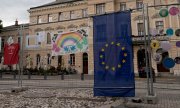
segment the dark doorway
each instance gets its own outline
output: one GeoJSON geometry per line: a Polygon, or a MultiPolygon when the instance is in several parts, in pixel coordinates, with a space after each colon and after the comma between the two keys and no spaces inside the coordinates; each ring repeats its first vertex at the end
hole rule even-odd
{"type": "Polygon", "coordinates": [[[87,53],[83,53],[83,72],[84,74],[88,74],[88,54],[87,53]]]}
{"type": "MultiPolygon", "coordinates": [[[[170,72],[170,70],[165,68],[163,65],[163,62],[159,63],[161,64],[157,64],[157,68],[158,72],[170,72]]],[[[168,52],[163,52],[162,55],[162,62],[166,57],[170,57],[169,56],[168,52]]]]}
{"type": "Polygon", "coordinates": [[[61,67],[62,65],[62,56],[58,56],[58,67],[61,67]]]}
{"type": "Polygon", "coordinates": [[[137,60],[138,64],[138,69],[144,67],[146,67],[146,63],[145,54],[145,49],[141,49],[139,50],[138,50],[137,54],[137,58],[138,62],[137,60]]]}

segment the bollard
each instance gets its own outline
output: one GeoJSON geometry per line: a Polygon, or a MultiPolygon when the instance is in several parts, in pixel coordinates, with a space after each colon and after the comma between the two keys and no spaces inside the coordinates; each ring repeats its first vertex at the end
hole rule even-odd
{"type": "Polygon", "coordinates": [[[81,80],[84,80],[84,73],[81,73],[81,80]]]}
{"type": "Polygon", "coordinates": [[[47,71],[45,69],[44,74],[44,80],[47,80],[47,71]]]}
{"type": "Polygon", "coordinates": [[[16,72],[15,70],[13,76],[14,80],[16,80],[16,72]]]}
{"type": "Polygon", "coordinates": [[[31,78],[31,73],[32,72],[28,71],[28,80],[32,79],[31,78]]]}
{"type": "Polygon", "coordinates": [[[61,74],[61,80],[64,80],[64,74],[61,74]]]}
{"type": "Polygon", "coordinates": [[[0,79],[2,79],[2,71],[0,71],[0,79]]]}

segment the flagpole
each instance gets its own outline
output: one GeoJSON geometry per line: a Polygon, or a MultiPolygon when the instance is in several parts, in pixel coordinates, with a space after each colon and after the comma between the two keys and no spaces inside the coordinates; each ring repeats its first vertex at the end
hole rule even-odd
{"type": "Polygon", "coordinates": [[[146,21],[146,16],[145,11],[147,8],[147,6],[143,4],[143,13],[142,14],[143,18],[143,22],[144,34],[144,40],[145,54],[146,68],[145,69],[147,77],[147,89],[148,95],[150,95],[150,91],[149,82],[149,76],[148,71],[149,73],[148,68],[148,60],[147,62],[148,58],[147,49],[147,44],[146,39],[147,41],[146,37],[146,33],[147,35],[146,30],[146,24],[147,26],[145,19],[146,21]]]}
{"type": "Polygon", "coordinates": [[[153,79],[152,66],[151,55],[150,40],[151,42],[149,30],[150,29],[149,24],[148,8],[148,4],[144,4],[143,7],[143,15],[144,27],[145,31],[144,29],[145,44],[145,50],[146,62],[146,66],[147,82],[148,96],[154,96],[155,94],[154,95],[153,84],[153,79]],[[148,37],[148,38],[147,42],[146,40],[146,33],[148,37]]]}
{"type": "Polygon", "coordinates": [[[153,83],[153,79],[152,66],[151,55],[151,51],[150,42],[151,42],[149,30],[150,28],[149,22],[149,18],[148,14],[149,16],[148,7],[148,3],[147,6],[147,26],[148,40],[148,52],[149,56],[148,57],[149,61],[148,59],[149,64],[148,62],[149,66],[150,78],[150,88],[151,94],[149,95],[154,96],[153,83]]]}
{"type": "Polygon", "coordinates": [[[19,67],[19,74],[18,83],[18,87],[22,87],[22,79],[23,65],[23,35],[22,30],[24,29],[24,25],[20,25],[19,33],[20,37],[20,54],[19,67]]]}

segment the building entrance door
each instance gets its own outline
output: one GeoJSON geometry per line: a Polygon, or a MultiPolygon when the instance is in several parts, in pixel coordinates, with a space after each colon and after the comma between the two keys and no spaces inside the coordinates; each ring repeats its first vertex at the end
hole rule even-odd
{"type": "Polygon", "coordinates": [[[58,67],[61,67],[62,65],[62,56],[58,56],[58,67]]]}
{"type": "Polygon", "coordinates": [[[170,70],[165,68],[163,65],[163,60],[167,57],[169,56],[168,52],[163,52],[162,55],[162,62],[159,64],[157,64],[157,68],[158,72],[170,72],[170,70]]]}
{"type": "Polygon", "coordinates": [[[88,74],[88,55],[89,54],[85,53],[83,55],[83,72],[84,74],[88,74]]]}

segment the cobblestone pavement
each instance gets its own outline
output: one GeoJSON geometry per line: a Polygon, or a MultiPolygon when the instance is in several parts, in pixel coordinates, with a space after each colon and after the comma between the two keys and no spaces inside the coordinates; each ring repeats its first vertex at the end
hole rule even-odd
{"type": "MultiPolygon", "coordinates": [[[[128,103],[127,104],[127,108],[180,108],[180,90],[176,90],[160,89],[156,89],[155,91],[157,95],[158,100],[157,104],[146,104],[142,102],[143,103],[134,103],[129,99],[128,103]]],[[[142,89],[137,89],[136,92],[136,97],[143,98],[145,95],[146,97],[146,90],[142,89]]],[[[121,107],[116,107],[119,108],[121,107]]]]}
{"type": "MultiPolygon", "coordinates": [[[[61,76],[55,76],[57,79],[54,79],[54,77],[52,77],[47,80],[42,80],[44,76],[38,77],[39,76],[35,76],[33,77],[37,79],[31,80],[23,80],[22,85],[31,88],[27,91],[23,92],[23,93],[27,94],[30,92],[35,91],[38,93],[43,92],[41,91],[46,91],[45,95],[46,94],[51,93],[57,94],[61,94],[63,95],[58,95],[59,97],[53,97],[49,99],[50,98],[25,98],[24,99],[23,94],[17,94],[5,93],[4,95],[4,91],[10,90],[13,87],[17,87],[17,80],[7,79],[0,80],[0,108],[76,108],[74,107],[81,108],[111,108],[109,107],[113,106],[116,108],[123,108],[118,105],[121,105],[123,100],[120,98],[121,99],[116,99],[110,98],[104,101],[95,102],[97,98],[93,96],[93,78],[85,78],[85,80],[81,80],[79,76],[75,78],[71,78],[71,76],[67,76],[66,75],[65,80],[58,79],[61,76]],[[77,92],[77,90],[82,92],[80,96],[80,98],[77,92]],[[60,97],[64,97],[66,96],[69,98],[64,98],[62,99],[58,98],[60,97]],[[68,96],[68,95],[71,90],[71,95],[68,96]],[[80,103],[77,105],[71,103],[80,103]],[[10,106],[12,105],[16,105],[16,107],[10,106]],[[87,95],[87,91],[88,92],[91,94],[87,95]],[[87,96],[86,99],[82,97],[87,96]],[[73,94],[73,91],[75,91],[75,94],[73,94]],[[39,100],[39,103],[35,101],[39,100]],[[56,106],[53,106],[53,104],[56,104],[56,106]],[[7,99],[3,101],[2,102],[3,99],[7,99]],[[83,99],[87,101],[82,101],[83,99]],[[30,103],[26,102],[29,101],[30,103]]],[[[145,104],[144,102],[140,103],[135,103],[131,102],[131,98],[128,98],[128,102],[126,106],[126,108],[180,108],[180,82],[179,78],[158,78],[155,80],[158,80],[154,84],[154,88],[155,92],[157,95],[158,99],[158,103],[154,105],[152,104],[145,104]]],[[[146,96],[146,91],[147,93],[146,86],[146,79],[142,79],[136,78],[136,98],[142,98],[146,96]]]]}

